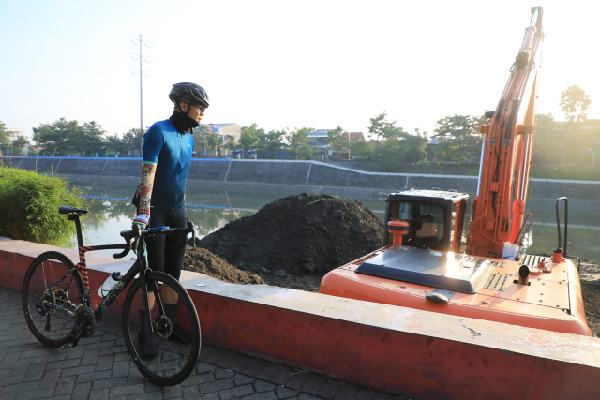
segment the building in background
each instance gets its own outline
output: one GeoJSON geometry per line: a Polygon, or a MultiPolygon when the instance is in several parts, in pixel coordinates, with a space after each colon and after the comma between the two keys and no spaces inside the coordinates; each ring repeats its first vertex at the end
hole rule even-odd
{"type": "Polygon", "coordinates": [[[26,138],[21,130],[8,128],[4,130],[4,134],[0,138],[0,154],[7,156],[14,155],[18,156],[25,155],[29,155],[35,152],[35,150],[31,144],[28,138],[26,138]]]}
{"type": "Polygon", "coordinates": [[[318,160],[324,161],[329,158],[330,154],[330,143],[329,133],[335,131],[335,129],[317,129],[307,133],[308,145],[313,148],[314,152],[314,157],[318,160]]]}
{"type": "Polygon", "coordinates": [[[197,151],[198,155],[211,157],[218,156],[226,156],[230,155],[230,150],[228,145],[239,142],[241,131],[241,126],[234,123],[222,123],[220,124],[207,124],[203,126],[204,130],[200,129],[200,136],[197,141],[197,151]],[[216,135],[216,142],[213,146],[207,145],[206,137],[203,137],[203,131],[216,135]]]}
{"type": "Polygon", "coordinates": [[[224,123],[222,124],[207,124],[206,126],[211,132],[216,134],[220,136],[223,141],[223,143],[227,143],[233,140],[238,143],[240,138],[241,132],[241,126],[237,124],[233,123],[224,123]]]}

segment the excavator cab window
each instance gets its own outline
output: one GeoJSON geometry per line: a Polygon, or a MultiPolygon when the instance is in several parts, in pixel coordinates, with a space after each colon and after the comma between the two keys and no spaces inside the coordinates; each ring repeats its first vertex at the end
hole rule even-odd
{"type": "Polygon", "coordinates": [[[441,250],[443,246],[444,231],[443,227],[445,218],[445,208],[439,205],[406,201],[400,201],[398,204],[398,219],[407,221],[411,224],[408,233],[403,236],[403,243],[417,247],[441,250]]]}
{"type": "MultiPolygon", "coordinates": [[[[453,192],[448,192],[428,190],[412,191],[393,193],[388,196],[385,219],[385,225],[391,220],[402,220],[409,223],[409,229],[407,234],[403,235],[402,244],[422,248],[428,248],[434,250],[449,250],[461,253],[461,243],[464,219],[468,198],[468,194],[453,192]]],[[[386,242],[391,244],[391,235],[386,231],[386,242]]]]}

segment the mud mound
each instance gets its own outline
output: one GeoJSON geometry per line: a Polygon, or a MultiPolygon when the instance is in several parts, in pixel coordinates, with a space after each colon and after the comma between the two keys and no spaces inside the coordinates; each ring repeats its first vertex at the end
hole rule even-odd
{"type": "Polygon", "coordinates": [[[200,241],[200,245],[243,269],[258,273],[274,272],[279,274],[296,276],[309,275],[319,276],[347,262],[362,256],[382,246],[384,233],[382,221],[358,202],[325,195],[300,194],[277,200],[266,205],[257,213],[231,222],[221,229],[207,236],[200,241]]]}
{"type": "Polygon", "coordinates": [[[264,283],[261,277],[251,273],[244,271],[238,269],[225,260],[215,255],[206,249],[200,247],[196,248],[188,247],[184,258],[183,269],[189,271],[203,273],[227,282],[245,284],[260,284],[264,283]]]}
{"type": "Polygon", "coordinates": [[[583,295],[584,305],[588,322],[595,337],[600,337],[600,266],[589,262],[582,262],[580,266],[580,279],[583,295]]]}

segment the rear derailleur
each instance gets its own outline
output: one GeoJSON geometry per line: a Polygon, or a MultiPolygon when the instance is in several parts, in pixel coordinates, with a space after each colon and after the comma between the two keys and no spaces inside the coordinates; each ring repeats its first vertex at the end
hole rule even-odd
{"type": "Polygon", "coordinates": [[[82,337],[87,337],[93,334],[95,330],[95,317],[94,313],[90,307],[82,304],[77,309],[74,316],[75,325],[71,332],[71,344],[74,348],[82,337]]]}

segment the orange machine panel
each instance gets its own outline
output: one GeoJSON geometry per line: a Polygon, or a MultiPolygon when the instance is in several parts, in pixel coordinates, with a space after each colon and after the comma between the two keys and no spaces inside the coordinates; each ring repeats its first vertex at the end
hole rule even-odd
{"type": "MultiPolygon", "coordinates": [[[[321,283],[321,293],[385,304],[391,304],[466,317],[491,320],[552,331],[592,335],[586,321],[576,267],[569,259],[555,264],[549,259],[544,259],[548,272],[543,272],[534,265],[529,266],[530,273],[526,280],[519,276],[520,261],[498,260],[462,255],[439,256],[438,262],[443,266],[421,264],[417,267],[406,265],[404,280],[381,276],[377,268],[383,269],[390,266],[403,269],[402,261],[410,262],[412,258],[401,252],[402,257],[395,259],[396,265],[391,262],[386,265],[385,253],[399,250],[392,247],[386,247],[338,268],[325,275],[321,283]],[[466,291],[450,289],[459,270],[468,270],[469,265],[480,265],[476,275],[472,280],[472,292],[464,285],[466,291]],[[437,274],[432,281],[438,285],[423,285],[419,271],[428,279],[437,274]],[[373,266],[369,273],[359,273],[359,267],[370,262],[373,266]],[[451,279],[449,284],[442,280],[445,276],[451,279]],[[445,264],[452,264],[447,269],[445,264]]],[[[416,252],[414,259],[422,260],[426,258],[435,261],[430,250],[410,248],[409,252],[416,252]]]]}

